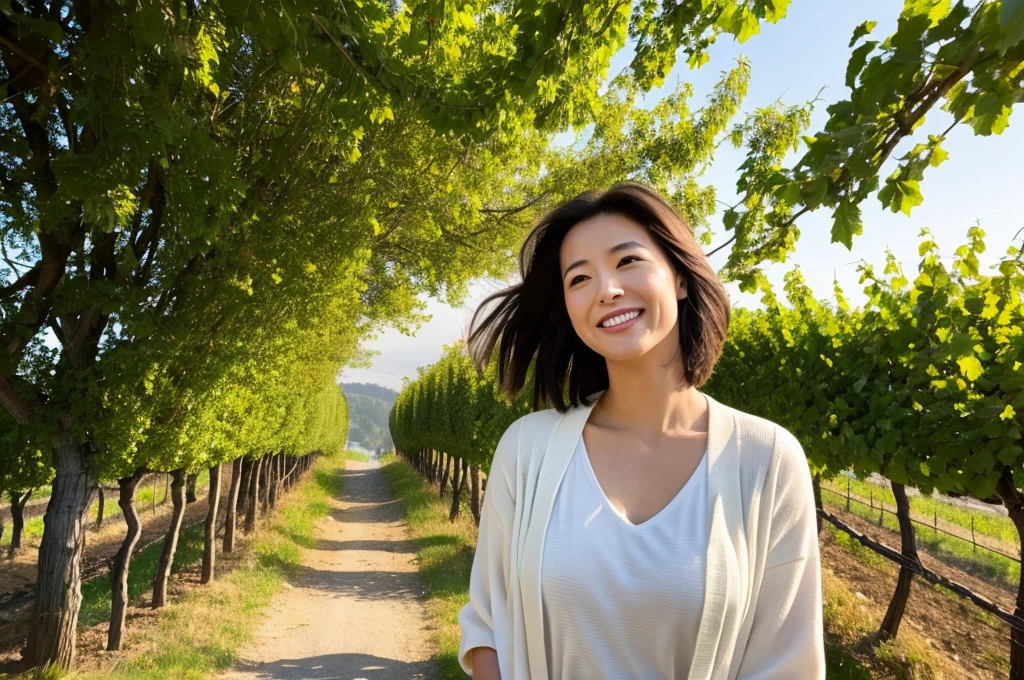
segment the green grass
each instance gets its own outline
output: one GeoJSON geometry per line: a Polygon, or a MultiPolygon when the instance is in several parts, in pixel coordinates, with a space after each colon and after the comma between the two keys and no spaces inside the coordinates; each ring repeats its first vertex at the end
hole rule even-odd
{"type": "MultiPolygon", "coordinates": [[[[249,558],[225,577],[207,586],[195,588],[179,602],[173,602],[160,613],[156,625],[129,643],[139,654],[102,673],[75,674],[71,677],[83,680],[143,678],[156,679],[171,678],[185,680],[208,678],[235,663],[238,648],[251,638],[263,609],[288,576],[300,565],[301,547],[315,545],[314,530],[316,521],[330,511],[328,499],[339,494],[345,455],[321,457],[315,464],[312,474],[283,498],[269,521],[258,529],[251,544],[246,549],[249,558]]],[[[109,613],[109,600],[105,606],[109,613]]]]}
{"type": "Polygon", "coordinates": [[[437,665],[439,680],[464,680],[466,676],[458,662],[460,631],[457,614],[469,600],[468,585],[475,550],[476,530],[467,506],[463,510],[455,523],[448,522],[449,501],[443,501],[406,462],[391,455],[381,458],[390,491],[404,503],[405,517],[410,526],[412,537],[418,548],[419,573],[426,590],[426,604],[432,621],[435,649],[434,659],[437,665]]]}
{"type": "Polygon", "coordinates": [[[826,642],[825,650],[826,664],[826,680],[873,680],[870,672],[860,661],[846,654],[843,648],[839,645],[826,642]]]}
{"type": "Polygon", "coordinates": [[[364,453],[352,450],[345,450],[345,456],[347,460],[359,461],[360,462],[369,462],[369,455],[364,453]]]}
{"type": "MultiPolygon", "coordinates": [[[[79,618],[79,627],[85,627],[109,620],[111,608],[109,575],[104,574],[82,584],[83,600],[79,618]]],[[[161,540],[136,553],[133,557],[129,571],[129,601],[152,589],[163,544],[161,540]]],[[[178,573],[199,562],[202,557],[204,542],[203,523],[181,529],[172,567],[172,573],[178,573]]]]}
{"type": "MultiPolygon", "coordinates": [[[[1019,538],[1013,523],[1008,517],[976,511],[950,504],[931,496],[918,495],[908,497],[913,514],[930,519],[936,516],[970,531],[972,518],[976,534],[992,538],[1014,545],[1019,544],[1019,538]]],[[[849,479],[851,493],[866,500],[873,496],[877,500],[881,499],[889,508],[894,508],[896,504],[890,487],[878,485],[865,480],[849,479]]],[[[847,481],[845,477],[839,477],[828,483],[843,492],[847,481]]]]}
{"type": "MultiPolygon", "coordinates": [[[[992,579],[998,579],[1015,589],[1020,579],[1020,563],[979,547],[976,551],[971,543],[915,524],[914,528],[918,546],[938,556],[953,558],[961,566],[974,573],[992,579]]],[[[976,533],[981,533],[982,519],[987,520],[984,524],[991,538],[1006,539],[996,535],[1000,517],[991,517],[947,505],[935,499],[917,496],[910,499],[912,510],[915,514],[930,516],[932,511],[927,509],[937,505],[945,508],[946,514],[939,512],[939,517],[962,526],[965,521],[969,533],[971,514],[975,516],[976,533]]],[[[891,509],[896,505],[890,489],[857,480],[851,480],[851,493],[867,498],[873,489],[876,502],[881,498],[891,509]],[[863,488],[855,488],[859,483],[863,488]]],[[[852,501],[849,508],[851,512],[878,525],[880,510],[852,501]]],[[[845,496],[822,488],[822,499],[824,504],[845,509],[845,496]]],[[[886,511],[883,518],[883,526],[899,533],[898,520],[892,512],[886,511]]]]}

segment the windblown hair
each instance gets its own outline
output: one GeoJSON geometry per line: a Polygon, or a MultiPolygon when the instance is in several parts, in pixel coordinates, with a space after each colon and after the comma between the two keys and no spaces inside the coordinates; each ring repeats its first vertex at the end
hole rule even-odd
{"type": "Polygon", "coordinates": [[[587,397],[609,386],[606,360],[580,340],[568,316],[560,273],[560,248],[567,233],[578,223],[601,214],[625,216],[645,227],[686,282],[688,296],[679,302],[679,333],[683,364],[683,385],[699,387],[710,378],[725,341],[730,315],[730,304],[724,288],[686,222],[664,198],[645,186],[634,183],[618,183],[604,193],[587,191],[546,214],[529,234],[518,256],[522,282],[489,296],[474,313],[467,342],[469,353],[478,367],[485,368],[498,345],[497,371],[500,388],[512,399],[524,388],[534,359],[533,408],[538,409],[546,402],[562,413],[586,403],[587,397]],[[478,324],[478,319],[489,304],[497,300],[497,306],[478,324]]]}

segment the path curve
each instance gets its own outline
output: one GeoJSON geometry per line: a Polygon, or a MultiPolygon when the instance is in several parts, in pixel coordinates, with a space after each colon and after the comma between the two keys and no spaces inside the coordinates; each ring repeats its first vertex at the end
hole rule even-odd
{"type": "Polygon", "coordinates": [[[428,620],[419,596],[424,592],[415,565],[416,548],[409,538],[400,503],[389,494],[380,463],[347,461],[341,499],[331,499],[332,513],[318,523],[316,548],[303,551],[302,568],[272,600],[253,640],[241,652],[235,668],[220,676],[225,680],[259,679],[300,680],[427,680],[437,676],[428,641],[428,620]]]}

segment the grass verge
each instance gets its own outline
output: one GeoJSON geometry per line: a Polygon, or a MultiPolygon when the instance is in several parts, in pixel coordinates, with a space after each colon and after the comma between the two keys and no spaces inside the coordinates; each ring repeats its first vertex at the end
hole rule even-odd
{"type": "MultiPolygon", "coordinates": [[[[224,577],[207,586],[191,588],[180,601],[172,603],[158,614],[158,620],[132,643],[132,656],[99,673],[74,673],[66,677],[82,680],[145,678],[154,680],[168,678],[187,680],[207,678],[234,664],[239,647],[251,638],[262,611],[290,573],[300,565],[301,548],[315,545],[314,531],[317,520],[330,512],[329,498],[340,493],[341,473],[349,454],[318,458],[310,475],[281,500],[276,511],[259,527],[246,547],[240,564],[224,577]]],[[[186,559],[190,543],[183,532],[177,562],[183,569],[201,558],[202,526],[197,528],[199,553],[186,559]]],[[[107,587],[106,602],[92,604],[88,612],[83,607],[83,616],[103,620],[103,612],[109,613],[109,587],[105,579],[100,579],[107,587]]],[[[132,572],[143,571],[141,554],[137,564],[134,560],[132,572]]]]}

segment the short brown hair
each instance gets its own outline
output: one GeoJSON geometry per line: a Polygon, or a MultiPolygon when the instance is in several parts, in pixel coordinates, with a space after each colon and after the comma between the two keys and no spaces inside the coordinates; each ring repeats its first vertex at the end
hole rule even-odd
{"type": "Polygon", "coordinates": [[[478,366],[485,367],[498,344],[497,371],[501,389],[512,398],[525,386],[535,354],[533,408],[540,408],[544,400],[561,413],[584,404],[587,397],[609,386],[606,360],[583,342],[573,328],[565,304],[560,275],[560,249],[565,236],[574,225],[600,214],[622,215],[645,227],[686,282],[688,296],[679,302],[679,330],[685,382],[697,388],[709,379],[723,348],[730,317],[730,304],[723,286],[686,223],[669,202],[648,187],[634,183],[620,183],[603,192],[587,191],[546,214],[529,234],[518,256],[522,282],[487,297],[474,314],[467,343],[470,354],[478,366]],[[477,326],[477,321],[485,306],[496,300],[499,304],[477,326]]]}

